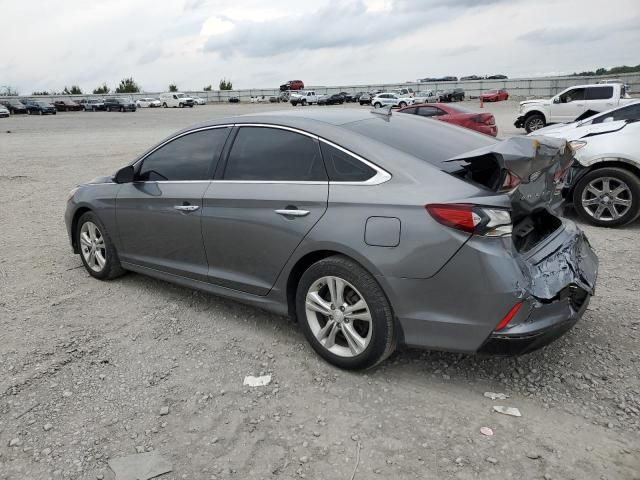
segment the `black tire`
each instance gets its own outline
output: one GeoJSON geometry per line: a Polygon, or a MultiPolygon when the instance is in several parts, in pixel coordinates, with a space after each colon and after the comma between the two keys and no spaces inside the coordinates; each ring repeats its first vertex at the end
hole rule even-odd
{"type": "Polygon", "coordinates": [[[168,108],[167,104],[166,103],[165,101],[162,105],[163,108],[168,108]]]}
{"type": "Polygon", "coordinates": [[[179,104],[179,108],[184,108],[184,105],[181,101],[179,104]]]}
{"type": "Polygon", "coordinates": [[[96,107],[94,107],[96,106],[92,107],[92,112],[96,112],[96,107]]]}
{"type": "Polygon", "coordinates": [[[39,115],[43,115],[43,111],[41,110],[38,111],[39,115]]]}
{"type": "Polygon", "coordinates": [[[102,222],[93,212],[90,211],[85,213],[79,218],[75,234],[81,260],[86,270],[93,277],[102,280],[110,280],[123,275],[126,271],[121,267],[118,256],[112,241],[102,222]],[[106,263],[98,273],[88,265],[81,250],[80,232],[82,227],[86,222],[91,222],[97,226],[101,235],[104,240],[106,256],[106,263]]]}
{"type": "Polygon", "coordinates": [[[307,102],[306,99],[303,99],[301,103],[303,107],[306,106],[307,106],[307,102]]]}
{"type": "Polygon", "coordinates": [[[533,131],[537,130],[546,126],[546,122],[545,117],[541,114],[531,114],[525,119],[524,126],[525,130],[526,128],[527,133],[531,133],[533,131]]]}
{"type": "Polygon", "coordinates": [[[107,112],[111,112],[112,111],[110,106],[107,107],[107,112]]]}
{"type": "Polygon", "coordinates": [[[29,108],[29,110],[27,110],[27,114],[30,115],[32,114],[32,112],[29,108]]]}
{"type": "Polygon", "coordinates": [[[384,292],[373,276],[357,263],[343,256],[331,256],[317,262],[309,267],[302,276],[298,284],[296,294],[296,310],[298,321],[305,336],[315,351],[328,362],[340,368],[352,370],[371,368],[383,361],[393,352],[396,346],[396,336],[393,312],[384,292]],[[371,318],[371,337],[367,346],[359,355],[347,357],[337,355],[325,348],[316,338],[312,331],[306,316],[306,296],[310,287],[318,280],[326,276],[334,276],[345,280],[358,290],[367,304],[371,318]]]}
{"type": "MultiPolygon", "coordinates": [[[[640,178],[632,173],[624,169],[613,167],[605,167],[592,170],[583,176],[576,185],[573,192],[573,197],[574,207],[580,218],[593,225],[607,227],[616,227],[625,225],[634,221],[640,216],[640,178]],[[625,201],[627,199],[631,201],[631,207],[622,215],[616,219],[604,220],[596,218],[587,210],[588,206],[583,205],[583,193],[587,196],[591,197],[595,196],[585,192],[589,184],[603,177],[607,177],[624,184],[628,187],[628,191],[623,193],[625,201]]],[[[607,208],[608,217],[611,211],[607,208]]]]}
{"type": "Polygon", "coordinates": [[[407,106],[406,102],[400,102],[399,104],[399,108],[403,108],[407,106]]]}
{"type": "Polygon", "coordinates": [[[125,111],[124,107],[120,107],[119,110],[119,112],[123,113],[125,111]]]}
{"type": "Polygon", "coordinates": [[[379,102],[377,102],[373,105],[375,109],[376,108],[381,108],[382,106],[383,105],[379,102]]]}

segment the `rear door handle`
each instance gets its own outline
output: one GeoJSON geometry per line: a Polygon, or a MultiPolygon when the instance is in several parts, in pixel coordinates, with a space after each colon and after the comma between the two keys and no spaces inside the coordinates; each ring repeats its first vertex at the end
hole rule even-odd
{"type": "Polygon", "coordinates": [[[279,210],[275,210],[275,213],[285,216],[302,217],[306,216],[311,212],[307,210],[291,209],[277,209],[279,210]]]}
{"type": "Polygon", "coordinates": [[[175,208],[173,209],[184,212],[192,212],[198,210],[200,207],[197,205],[177,205],[173,207],[175,208]]]}

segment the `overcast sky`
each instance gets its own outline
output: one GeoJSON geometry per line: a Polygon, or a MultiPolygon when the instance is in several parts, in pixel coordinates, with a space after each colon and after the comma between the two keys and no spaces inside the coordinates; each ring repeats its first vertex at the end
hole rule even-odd
{"type": "Polygon", "coordinates": [[[331,85],[413,81],[424,76],[505,74],[511,77],[555,74],[627,64],[640,64],[640,0],[339,0],[320,0],[300,2],[273,0],[178,0],[174,1],[142,0],[0,0],[0,87],[7,84],[26,94],[34,90],[60,90],[66,85],[79,84],[87,92],[105,81],[112,89],[124,76],[133,76],[145,91],[163,91],[173,81],[183,90],[195,90],[212,83],[216,89],[222,76],[231,79],[235,88],[275,87],[289,79],[303,79],[307,85],[331,85]]]}

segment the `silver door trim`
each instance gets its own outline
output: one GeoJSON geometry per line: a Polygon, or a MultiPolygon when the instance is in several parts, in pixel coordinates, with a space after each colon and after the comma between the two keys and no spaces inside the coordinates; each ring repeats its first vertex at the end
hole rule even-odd
{"type": "Polygon", "coordinates": [[[307,216],[307,215],[311,212],[307,210],[291,209],[276,209],[278,210],[274,210],[274,212],[280,215],[286,216],[301,217],[307,216]]]}

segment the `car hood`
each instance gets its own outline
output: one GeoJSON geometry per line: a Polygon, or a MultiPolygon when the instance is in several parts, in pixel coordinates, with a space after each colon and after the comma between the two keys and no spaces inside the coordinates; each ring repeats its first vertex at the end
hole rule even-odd
{"type": "Polygon", "coordinates": [[[564,175],[574,161],[573,151],[566,140],[552,137],[536,136],[538,137],[515,137],[471,151],[450,159],[449,162],[458,162],[463,170],[457,175],[496,191],[500,190],[507,172],[518,177],[521,183],[508,192],[513,211],[513,219],[522,218],[541,208],[554,209],[557,205],[564,175]]]}
{"type": "Polygon", "coordinates": [[[86,183],[92,185],[97,184],[112,183],[113,181],[113,176],[99,176],[86,183]]]}
{"type": "Polygon", "coordinates": [[[578,140],[587,137],[609,133],[618,131],[625,127],[628,122],[625,120],[618,120],[620,121],[605,122],[592,125],[579,126],[576,124],[567,124],[562,126],[562,128],[547,130],[545,128],[532,132],[529,136],[534,137],[542,135],[550,137],[566,139],[568,141],[578,140]]]}

